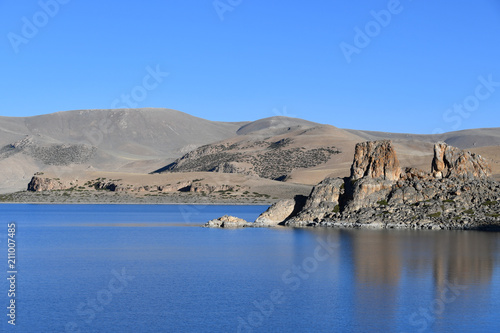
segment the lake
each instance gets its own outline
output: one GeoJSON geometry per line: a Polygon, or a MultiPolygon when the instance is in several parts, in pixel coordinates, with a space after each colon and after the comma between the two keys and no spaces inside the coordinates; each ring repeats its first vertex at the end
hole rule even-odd
{"type": "Polygon", "coordinates": [[[1,328],[7,332],[334,332],[497,332],[500,325],[500,281],[499,258],[500,233],[464,231],[434,231],[256,228],[230,230],[200,228],[207,220],[228,214],[253,221],[266,206],[110,205],[40,205],[4,204],[0,206],[2,265],[4,277],[9,277],[7,263],[8,223],[16,223],[16,326],[8,325],[9,281],[3,277],[0,287],[3,314],[1,328]]]}

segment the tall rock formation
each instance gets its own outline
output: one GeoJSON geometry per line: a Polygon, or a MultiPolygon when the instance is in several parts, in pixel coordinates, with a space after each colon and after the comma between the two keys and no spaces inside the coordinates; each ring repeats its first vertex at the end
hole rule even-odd
{"type": "Polygon", "coordinates": [[[394,181],[399,179],[401,172],[401,168],[394,149],[390,140],[383,140],[379,141],[370,141],[356,144],[353,163],[351,167],[351,180],[357,180],[365,177],[370,178],[381,178],[381,179],[394,181]]]}
{"type": "Polygon", "coordinates": [[[489,176],[491,172],[491,168],[487,161],[479,155],[453,147],[441,142],[434,145],[434,157],[432,163],[432,169],[431,171],[435,178],[459,178],[465,180],[471,180],[474,178],[485,178],[489,176]]]}

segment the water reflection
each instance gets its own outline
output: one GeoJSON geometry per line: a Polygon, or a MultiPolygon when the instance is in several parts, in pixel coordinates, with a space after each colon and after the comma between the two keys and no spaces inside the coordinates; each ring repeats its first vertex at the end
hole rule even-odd
{"type": "Polygon", "coordinates": [[[433,241],[434,248],[433,277],[437,286],[443,286],[446,281],[455,281],[461,284],[487,284],[491,282],[494,265],[494,255],[496,251],[498,238],[496,233],[467,232],[448,232],[433,241]]]}
{"type": "Polygon", "coordinates": [[[465,231],[396,231],[388,230],[376,231],[355,230],[346,232],[351,241],[355,275],[358,282],[374,285],[383,285],[398,286],[404,269],[410,270],[413,275],[425,276],[431,273],[435,286],[441,286],[447,281],[454,281],[461,284],[487,284],[491,283],[500,233],[465,231]]]}
{"type": "Polygon", "coordinates": [[[380,231],[358,230],[345,231],[345,236],[350,239],[352,250],[352,269],[356,284],[353,307],[356,323],[366,328],[376,325],[379,330],[390,331],[394,330],[394,323],[399,320],[403,328],[416,329],[446,327],[452,325],[451,314],[468,313],[484,314],[487,310],[489,292],[484,292],[491,287],[497,256],[499,233],[460,231],[402,231],[384,230],[380,231]],[[409,309],[407,313],[400,315],[401,308],[409,309]],[[477,303],[474,309],[470,309],[470,303],[477,303]]]}

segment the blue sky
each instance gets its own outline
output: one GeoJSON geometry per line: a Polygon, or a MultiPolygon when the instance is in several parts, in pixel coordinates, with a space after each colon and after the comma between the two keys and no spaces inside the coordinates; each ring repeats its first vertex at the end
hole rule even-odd
{"type": "Polygon", "coordinates": [[[153,0],[145,2],[127,1],[26,0],[22,1],[5,0],[0,2],[1,116],[27,116],[69,110],[135,106],[172,108],[210,120],[233,121],[251,120],[278,115],[287,115],[345,128],[415,133],[430,133],[482,127],[499,127],[500,102],[500,0],[454,1],[393,0],[387,1],[320,0],[312,2],[253,0],[153,0]]]}

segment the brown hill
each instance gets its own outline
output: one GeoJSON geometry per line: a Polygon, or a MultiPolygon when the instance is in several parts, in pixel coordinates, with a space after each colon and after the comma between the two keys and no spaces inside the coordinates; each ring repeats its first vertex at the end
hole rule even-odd
{"type": "Polygon", "coordinates": [[[146,174],[153,172],[202,172],[237,173],[301,184],[316,184],[327,176],[340,177],[348,176],[356,142],[377,139],[391,139],[398,154],[402,166],[412,166],[422,169],[430,169],[432,157],[432,146],[437,141],[443,141],[461,148],[469,148],[492,160],[493,174],[500,178],[500,169],[498,165],[500,141],[500,128],[477,129],[446,133],[438,136],[389,133],[341,129],[296,118],[272,117],[250,122],[229,123],[209,121],[174,110],[150,109],[86,110],[62,112],[32,117],[0,117],[0,193],[23,190],[35,172],[42,171],[62,177],[66,174],[80,174],[100,172],[112,172],[146,174]]]}
{"type": "Polygon", "coordinates": [[[23,189],[35,171],[47,171],[59,173],[79,170],[118,171],[147,173],[169,161],[205,143],[217,141],[234,136],[239,128],[246,123],[233,123],[215,122],[195,117],[175,110],[151,109],[85,110],[63,112],[31,117],[0,117],[0,167],[2,171],[0,175],[0,193],[23,189]]]}

